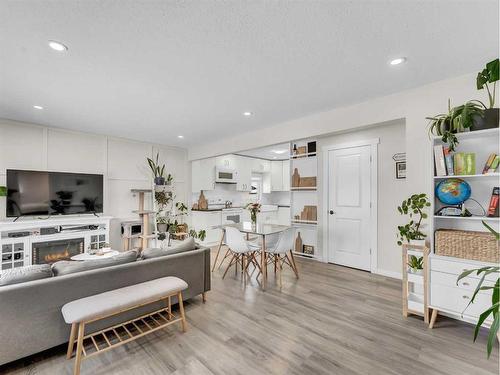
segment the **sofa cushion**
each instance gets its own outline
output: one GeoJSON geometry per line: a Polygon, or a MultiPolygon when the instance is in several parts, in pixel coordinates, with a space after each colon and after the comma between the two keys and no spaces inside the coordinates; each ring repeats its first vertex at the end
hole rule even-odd
{"type": "Polygon", "coordinates": [[[196,249],[196,244],[193,237],[191,237],[184,240],[180,243],[174,246],[165,249],[157,248],[149,248],[142,251],[142,259],[149,259],[164,256],[175,254],[196,249]]]}
{"type": "Polygon", "coordinates": [[[5,270],[0,274],[0,285],[7,285],[20,283],[30,281],[52,277],[52,272],[51,268],[49,264],[39,264],[5,270]]]}
{"type": "Polygon", "coordinates": [[[61,261],[55,262],[52,266],[52,271],[55,276],[60,276],[95,269],[108,267],[132,262],[136,261],[137,257],[137,252],[134,250],[130,250],[119,254],[110,258],[106,258],[101,260],[71,261],[61,261]]]}

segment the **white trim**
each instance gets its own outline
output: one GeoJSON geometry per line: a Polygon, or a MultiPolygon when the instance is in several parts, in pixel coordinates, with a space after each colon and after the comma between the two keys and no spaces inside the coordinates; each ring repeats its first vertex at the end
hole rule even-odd
{"type": "Polygon", "coordinates": [[[328,169],[329,159],[328,155],[329,151],[356,147],[365,146],[371,146],[370,150],[371,166],[371,194],[370,226],[371,230],[370,237],[371,256],[370,261],[370,272],[374,273],[378,273],[378,247],[377,249],[378,235],[377,231],[378,225],[378,162],[378,144],[381,142],[379,138],[370,139],[338,144],[327,145],[322,147],[323,153],[323,204],[325,211],[322,222],[323,230],[323,258],[325,262],[329,262],[328,245],[328,201],[329,167],[328,169]]]}
{"type": "Polygon", "coordinates": [[[400,272],[391,271],[387,270],[377,269],[374,271],[371,272],[378,275],[379,275],[396,279],[401,280],[402,278],[402,276],[400,272]]]}

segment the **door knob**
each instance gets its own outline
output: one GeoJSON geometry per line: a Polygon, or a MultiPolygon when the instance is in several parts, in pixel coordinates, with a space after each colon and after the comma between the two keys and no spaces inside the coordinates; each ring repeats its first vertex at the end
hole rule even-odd
{"type": "Polygon", "coordinates": [[[331,215],[335,214],[336,213],[332,210],[330,210],[329,213],[331,215]]]}

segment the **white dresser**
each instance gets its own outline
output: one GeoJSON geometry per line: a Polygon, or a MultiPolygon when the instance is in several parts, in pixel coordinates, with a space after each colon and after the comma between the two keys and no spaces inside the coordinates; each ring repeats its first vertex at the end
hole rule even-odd
{"type": "MultiPolygon", "coordinates": [[[[430,307],[454,318],[476,324],[479,315],[491,306],[491,291],[482,291],[478,293],[474,302],[464,311],[480,279],[475,273],[461,280],[457,283],[457,278],[464,270],[475,269],[487,266],[496,266],[493,264],[432,254],[429,256],[430,266],[430,307]]],[[[486,279],[483,285],[488,286],[494,285],[497,275],[492,273],[486,279]]]]}

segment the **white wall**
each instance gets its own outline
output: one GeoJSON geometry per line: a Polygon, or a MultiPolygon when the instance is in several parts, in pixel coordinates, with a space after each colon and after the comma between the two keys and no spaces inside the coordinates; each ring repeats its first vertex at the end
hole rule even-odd
{"type": "MultiPolygon", "coordinates": [[[[378,151],[378,182],[377,189],[378,193],[377,264],[378,272],[390,275],[396,275],[400,274],[401,263],[400,258],[400,248],[396,245],[395,227],[401,224],[401,216],[395,209],[406,196],[407,184],[405,179],[395,179],[395,162],[392,158],[394,154],[404,152],[406,147],[405,140],[405,126],[404,121],[400,120],[392,123],[353,132],[318,138],[317,144],[318,154],[318,199],[319,207],[325,208],[319,210],[318,218],[321,224],[327,211],[323,201],[323,182],[327,175],[323,170],[323,155],[322,148],[326,146],[379,138],[378,151]]],[[[322,246],[324,225],[320,225],[318,242],[319,248],[324,250],[323,259],[327,259],[326,246],[322,246]]]]}
{"type": "MultiPolygon", "coordinates": [[[[179,148],[125,139],[45,127],[10,120],[0,119],[0,185],[5,185],[5,169],[30,169],[104,174],[105,178],[104,187],[104,214],[120,218],[139,218],[130,211],[138,209],[138,198],[131,194],[130,188],[151,188],[151,177],[145,158],[150,157],[159,152],[161,161],[166,164],[166,171],[173,174],[177,199],[185,201],[188,196],[185,192],[189,191],[190,175],[187,159],[187,150],[179,148]]],[[[5,199],[0,201],[0,220],[5,218],[5,199]]]]}
{"type": "MultiPolygon", "coordinates": [[[[447,108],[447,102],[449,97],[453,105],[461,104],[467,100],[476,99],[486,101],[486,92],[475,90],[475,73],[433,83],[406,91],[374,99],[361,103],[315,114],[262,129],[253,130],[247,133],[229,137],[213,143],[209,143],[189,149],[189,160],[193,160],[213,156],[219,153],[235,153],[254,148],[286,142],[292,140],[313,137],[340,132],[359,130],[371,125],[403,119],[406,125],[405,137],[407,161],[407,177],[403,192],[404,196],[417,192],[425,192],[429,194],[431,190],[430,151],[430,143],[426,117],[445,112],[447,108]]],[[[388,261],[387,266],[391,269],[380,271],[397,271],[393,266],[400,255],[396,253],[393,260],[388,261]]],[[[391,238],[381,246],[389,248],[395,238],[391,238]]]]}

